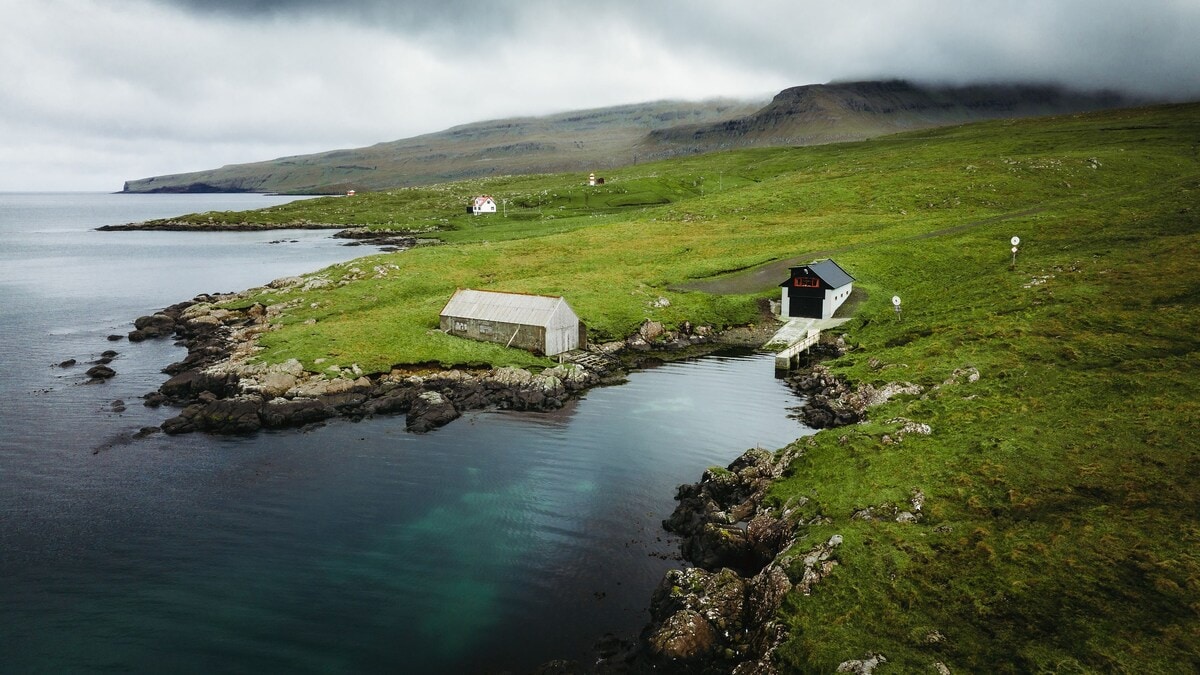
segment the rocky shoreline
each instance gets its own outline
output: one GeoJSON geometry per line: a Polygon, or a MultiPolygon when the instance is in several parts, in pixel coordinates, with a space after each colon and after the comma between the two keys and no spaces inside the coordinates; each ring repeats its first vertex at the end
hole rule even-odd
{"type": "MultiPolygon", "coordinates": [[[[628,643],[624,652],[600,653],[600,660],[594,669],[559,665],[546,672],[586,672],[619,673],[652,671],[696,675],[776,675],[780,672],[773,653],[788,638],[787,627],[775,619],[785,596],[794,591],[806,596],[839,565],[837,551],[844,538],[839,534],[800,546],[806,526],[831,523],[819,514],[806,521],[801,512],[808,500],[802,496],[781,504],[769,504],[765,498],[772,485],[813,440],[802,439],[774,453],[759,449],[748,450],[724,469],[707,469],[698,482],[679,486],[676,496],[678,506],[662,527],[681,536],[681,558],[694,567],[669,571],[651,596],[651,620],[636,642],[628,643]]],[[[865,422],[870,409],[898,395],[930,395],[942,387],[979,381],[980,373],[972,365],[955,370],[946,381],[927,390],[910,382],[890,382],[879,387],[866,383],[852,385],[819,363],[788,377],[789,385],[806,399],[795,415],[813,429],[833,428],[865,422]]],[[[850,515],[854,519],[918,522],[922,519],[926,495],[915,488],[907,504],[869,506],[850,515]]],[[[883,654],[870,654],[838,665],[837,672],[868,674],[887,660],[883,654]]],[[[899,418],[886,421],[900,425],[893,435],[884,435],[883,444],[899,443],[906,434],[931,434],[929,425],[899,418]]],[[[822,343],[818,357],[840,355],[846,344],[839,338],[836,343],[822,343]]],[[[950,672],[938,662],[937,672],[950,672]]]]}
{"type": "MultiPolygon", "coordinates": [[[[642,361],[696,354],[732,344],[761,347],[775,330],[771,323],[718,333],[705,326],[669,331],[649,321],[628,339],[595,347],[606,367],[560,364],[536,373],[517,368],[394,368],[388,373],[364,373],[355,366],[330,366],[324,373],[308,373],[297,360],[271,365],[253,363],[256,339],[286,307],[253,304],[242,310],[223,309],[219,303],[248,298],[247,294],[201,295],[135,321],[130,341],[172,337],[187,348],[187,357],[163,369],[171,377],[156,391],[144,396],[146,406],[174,405],[181,411],[160,426],[164,433],[246,434],[259,430],[319,424],[336,416],[356,420],[381,415],[406,414],[406,428],[419,434],[447,424],[471,409],[554,410],[589,387],[621,380],[625,371],[642,361]]],[[[623,640],[609,635],[597,645],[596,661],[586,664],[554,660],[539,668],[538,673],[628,673],[632,672],[776,674],[773,652],[788,636],[776,616],[785,596],[794,590],[806,595],[836,567],[840,536],[794,548],[807,522],[800,515],[804,502],[769,505],[764,498],[771,485],[804,450],[806,442],[798,441],[778,452],[750,449],[724,469],[708,469],[697,482],[677,488],[678,506],[662,527],[680,536],[681,558],[692,566],[668,572],[651,596],[650,622],[636,639],[623,640]]],[[[787,383],[807,400],[794,414],[811,428],[835,427],[864,421],[867,409],[901,393],[920,394],[922,388],[906,383],[852,387],[819,364],[791,376],[787,383]]],[[[271,287],[300,289],[315,280],[296,277],[275,280],[271,287]]],[[[840,340],[820,346],[824,356],[839,355],[846,345],[840,340]]],[[[967,379],[979,374],[964,372],[955,376],[967,379]]]]}
{"type": "MultiPolygon", "coordinates": [[[[683,484],[676,491],[677,508],[663,523],[664,529],[680,536],[681,559],[693,566],[669,571],[652,594],[650,610],[651,619],[636,640],[626,642],[617,650],[609,643],[601,645],[595,665],[586,666],[571,662],[554,662],[544,665],[540,673],[619,673],[654,672],[696,674],[776,675],[779,671],[773,653],[787,638],[787,627],[775,618],[786,595],[796,590],[806,597],[837,565],[841,535],[796,548],[806,526],[828,522],[820,515],[806,521],[801,514],[806,498],[782,504],[769,504],[765,498],[773,482],[805,451],[808,441],[800,440],[776,452],[751,448],[723,469],[709,468],[696,483],[683,484]]],[[[868,409],[899,393],[913,393],[916,385],[901,383],[877,389],[868,385],[854,388],[818,363],[787,378],[789,386],[807,399],[796,415],[813,428],[837,427],[864,420],[868,409]]],[[[821,345],[823,356],[837,356],[846,347],[843,341],[821,345]]]]}
{"type": "MultiPolygon", "coordinates": [[[[698,481],[677,488],[677,508],[663,523],[664,529],[680,536],[680,558],[692,566],[669,571],[652,594],[649,623],[635,640],[619,641],[610,636],[597,645],[596,661],[589,665],[563,661],[545,663],[538,673],[676,673],[692,675],[777,675],[780,671],[773,653],[788,639],[787,626],[776,619],[785,597],[793,591],[807,597],[837,567],[841,534],[800,546],[806,526],[827,524],[831,521],[819,514],[806,521],[802,514],[808,499],[799,497],[779,505],[765,500],[770,487],[813,441],[801,439],[776,452],[751,448],[723,469],[708,468],[698,481]]],[[[788,376],[788,385],[807,400],[794,414],[815,430],[865,422],[869,410],[899,394],[927,394],[920,385],[896,381],[878,387],[865,383],[853,386],[819,363],[788,376]]],[[[913,522],[921,520],[925,495],[915,489],[907,506],[868,507],[852,517],[913,522]]],[[[869,654],[863,659],[841,663],[836,671],[869,674],[887,659],[883,654],[869,654]]],[[[931,434],[928,425],[897,418],[896,439],[885,436],[883,443],[899,442],[906,433],[931,434]]],[[[847,347],[841,338],[818,345],[817,358],[840,356],[847,347]]],[[[979,370],[969,367],[957,370],[941,387],[979,380],[979,370]]]]}
{"type": "Polygon", "coordinates": [[[161,220],[101,226],[94,228],[98,231],[256,231],[288,229],[346,229],[345,225],[326,223],[317,223],[305,220],[279,224],[244,222],[237,223],[216,221],[198,223],[194,222],[174,220],[161,220]]]}
{"type": "Polygon", "coordinates": [[[842,539],[836,536],[800,552],[791,550],[805,521],[799,515],[803,502],[773,507],[765,502],[766,492],[803,450],[799,441],[776,453],[756,449],[748,451],[722,470],[708,469],[697,483],[679,486],[676,497],[679,506],[663,524],[664,528],[682,536],[681,553],[694,567],[669,571],[652,595],[651,622],[642,635],[645,650],[658,669],[692,673],[774,673],[773,652],[787,638],[786,627],[775,619],[784,597],[795,588],[806,595],[836,565],[835,552],[842,539]]]}
{"type": "MultiPolygon", "coordinates": [[[[478,369],[394,369],[387,373],[365,374],[356,366],[331,366],[322,373],[310,373],[296,360],[270,365],[252,363],[256,336],[270,329],[270,322],[282,309],[254,304],[243,310],[227,310],[216,305],[238,295],[205,295],[138,319],[129,340],[174,336],[187,350],[186,358],[163,369],[171,377],[155,391],[144,396],[147,406],[170,405],[182,407],[180,413],[161,424],[162,431],[171,435],[199,431],[220,434],[245,434],[264,429],[306,426],[340,416],[354,420],[385,414],[407,414],[407,429],[419,433],[447,424],[467,410],[489,407],[525,410],[547,410],[560,407],[570,395],[599,382],[599,375],[578,366],[556,366],[536,375],[516,368],[478,369]]],[[[294,281],[287,278],[273,283],[286,287],[294,281]]]]}
{"type": "MultiPolygon", "coordinates": [[[[397,367],[385,373],[365,373],[356,365],[327,365],[321,373],[308,372],[296,359],[270,366],[253,362],[257,336],[271,329],[271,321],[287,308],[284,304],[269,307],[256,303],[240,310],[222,308],[219,303],[249,298],[247,293],[203,295],[136,319],[129,341],[174,337],[187,351],[187,357],[162,369],[171,377],[156,390],[143,396],[146,406],[176,405],[181,411],[161,425],[161,431],[172,435],[197,431],[220,434],[247,434],[263,429],[300,427],[339,417],[358,420],[379,415],[405,414],[409,431],[425,432],[450,422],[466,411],[488,408],[549,411],[562,407],[566,401],[592,386],[620,380],[626,370],[645,360],[697,354],[731,344],[761,344],[771,329],[769,325],[731,330],[720,334],[708,327],[685,326],[682,331],[666,331],[659,323],[647,322],[631,338],[594,347],[587,366],[566,362],[537,372],[516,368],[477,368],[397,367]]],[[[319,278],[288,277],[271,282],[270,288],[302,290],[331,281],[319,278]]]]}
{"type": "Polygon", "coordinates": [[[205,232],[228,231],[242,232],[247,231],[292,230],[339,230],[331,236],[338,239],[347,239],[345,246],[371,245],[381,247],[381,252],[391,252],[421,246],[439,244],[440,240],[420,237],[434,230],[376,230],[365,227],[347,227],[341,224],[317,223],[305,220],[278,224],[243,222],[236,223],[216,221],[201,223],[173,220],[162,220],[95,227],[96,231],[184,231],[205,232]]]}

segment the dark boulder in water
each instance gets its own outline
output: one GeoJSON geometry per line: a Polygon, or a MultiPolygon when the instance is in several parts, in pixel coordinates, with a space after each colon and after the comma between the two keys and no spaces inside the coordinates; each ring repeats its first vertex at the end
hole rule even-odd
{"type": "Polygon", "coordinates": [[[166,313],[160,312],[156,314],[138,317],[134,322],[135,330],[128,333],[128,339],[133,342],[139,342],[148,338],[161,337],[170,335],[175,331],[176,319],[166,313]]]}
{"type": "Polygon", "coordinates": [[[228,399],[210,399],[187,406],[177,417],[169,419],[163,423],[162,430],[170,435],[195,431],[205,431],[218,434],[245,434],[255,432],[263,426],[258,413],[263,404],[261,397],[250,396],[228,399]]]}
{"type": "Polygon", "coordinates": [[[116,372],[111,368],[106,365],[95,365],[85,373],[94,380],[106,380],[115,376],[116,372]]]}
{"type": "Polygon", "coordinates": [[[133,434],[133,438],[138,439],[144,438],[157,433],[161,431],[159,427],[147,426],[148,427],[143,427],[137,432],[133,434]]]}

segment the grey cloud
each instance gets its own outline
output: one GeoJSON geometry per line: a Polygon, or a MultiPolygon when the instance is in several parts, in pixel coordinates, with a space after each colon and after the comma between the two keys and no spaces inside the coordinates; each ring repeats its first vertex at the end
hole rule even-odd
{"type": "Polygon", "coordinates": [[[160,4],[177,7],[196,14],[241,19],[316,17],[371,26],[382,26],[401,31],[419,31],[458,28],[466,34],[490,36],[493,29],[511,27],[516,16],[535,8],[536,3],[507,0],[492,2],[477,0],[415,0],[400,2],[385,0],[344,0],[337,2],[322,0],[154,0],[160,4]],[[479,30],[484,25],[489,26],[488,30],[479,30]]]}
{"type": "MultiPolygon", "coordinates": [[[[1007,80],[1050,82],[1084,88],[1114,88],[1175,99],[1200,96],[1200,40],[1200,4],[1183,0],[1145,0],[1133,4],[1124,0],[1014,0],[973,4],[959,0],[849,0],[838,3],[803,3],[769,0],[751,5],[726,3],[689,3],[689,7],[704,7],[704,11],[684,11],[678,3],[648,3],[640,11],[640,25],[658,39],[675,44],[690,45],[747,68],[814,76],[819,81],[894,77],[959,82],[1007,80]]],[[[806,84],[812,80],[795,79],[794,84],[806,84]]]]}
{"type": "Polygon", "coordinates": [[[31,171],[43,156],[70,158],[74,150],[99,174],[106,155],[112,156],[111,186],[126,178],[396,139],[472,121],[667,98],[770,95],[785,87],[836,80],[898,78],[953,84],[1014,80],[1120,90],[1169,99],[1200,99],[1200,4],[1194,0],[993,0],[845,0],[838,2],[691,0],[560,2],[549,0],[344,0],[124,0],[1,0],[20,21],[0,25],[0,190],[49,182],[31,171]]]}
{"type": "Polygon", "coordinates": [[[553,38],[553,34],[611,32],[616,50],[630,41],[667,46],[678,54],[789,78],[791,85],[850,78],[893,77],[948,81],[1011,80],[1051,82],[1086,88],[1115,88],[1173,98],[1200,96],[1200,76],[1193,64],[1200,62],[1200,3],[1183,0],[1012,0],[978,3],[955,0],[846,0],[838,3],[780,0],[734,3],[723,0],[611,0],[589,3],[564,3],[547,0],[348,0],[332,3],[321,0],[155,0],[189,12],[241,20],[313,18],[376,28],[413,39],[430,38],[424,45],[440,53],[485,57],[499,48],[512,48],[553,38]]]}

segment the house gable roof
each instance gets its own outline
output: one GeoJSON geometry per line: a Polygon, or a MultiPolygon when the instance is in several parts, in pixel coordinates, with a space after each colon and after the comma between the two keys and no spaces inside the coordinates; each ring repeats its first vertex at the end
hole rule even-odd
{"type": "MultiPolygon", "coordinates": [[[[797,270],[807,268],[832,288],[838,288],[852,282],[855,279],[831,259],[805,265],[790,268],[794,278],[797,270]]],[[[779,285],[781,286],[790,286],[790,279],[779,285]]]]}
{"type": "Polygon", "coordinates": [[[442,316],[500,322],[504,323],[556,327],[567,325],[579,320],[562,296],[547,296],[466,289],[459,289],[451,298],[441,312],[442,316]]]}

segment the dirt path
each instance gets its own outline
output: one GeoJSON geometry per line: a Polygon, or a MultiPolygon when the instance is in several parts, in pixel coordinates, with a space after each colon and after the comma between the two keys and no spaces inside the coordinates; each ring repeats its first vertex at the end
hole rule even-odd
{"type": "Polygon", "coordinates": [[[715,277],[694,280],[671,286],[671,290],[704,292],[717,295],[744,294],[764,292],[775,287],[788,276],[789,268],[805,264],[814,260],[871,246],[926,239],[960,233],[980,226],[1040,213],[1046,207],[1035,207],[916,235],[852,245],[839,248],[813,251],[802,255],[774,261],[744,270],[715,277]]]}

